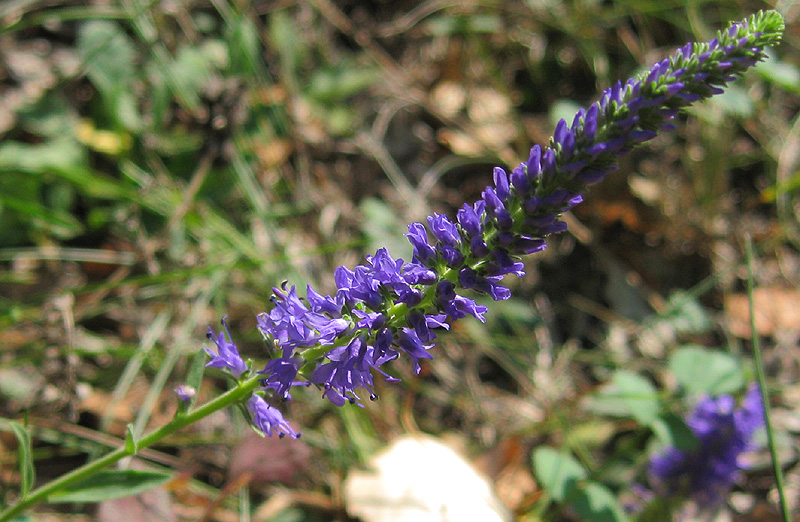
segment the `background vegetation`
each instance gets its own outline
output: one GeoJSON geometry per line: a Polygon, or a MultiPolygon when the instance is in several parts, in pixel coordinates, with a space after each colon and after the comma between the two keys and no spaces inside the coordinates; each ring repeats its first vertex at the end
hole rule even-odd
{"type": "MultiPolygon", "coordinates": [[[[491,166],[518,164],[534,143],[546,143],[558,119],[595,100],[602,89],[638,72],[689,40],[709,40],[717,29],[763,8],[777,8],[787,19],[784,42],[769,59],[724,95],[694,108],[677,128],[634,153],[568,217],[572,233],[550,239],[547,252],[527,259],[528,275],[512,284],[513,300],[491,304],[486,325],[464,319],[439,340],[434,358],[417,377],[402,360],[393,367],[403,383],[379,385],[380,400],[364,408],[332,408],[315,389],[298,390],[286,413],[305,433],[301,442],[253,439],[237,411],[211,417],[142,456],[181,473],[157,494],[166,520],[236,520],[247,490],[257,521],[347,520],[341,497],[343,476],[400,433],[454,434],[464,451],[492,480],[503,503],[521,520],[579,520],[587,517],[536,479],[530,459],[535,448],[560,448],[624,507],[640,502],[630,484],[647,484],[647,459],[675,434],[663,425],[677,422],[703,393],[741,393],[753,378],[745,286],[744,236],[755,237],[757,330],[763,340],[782,463],[788,474],[789,497],[797,499],[800,303],[800,145],[800,6],[789,0],[367,1],[110,0],[97,2],[12,0],[0,7],[0,416],[28,420],[39,482],[57,476],[121,441],[130,422],[138,429],[167,422],[177,407],[173,389],[182,382],[209,326],[226,314],[242,353],[258,360],[264,349],[254,318],[268,307],[271,288],[285,280],[331,292],[335,266],[352,266],[382,245],[406,259],[405,225],[436,211],[453,215],[463,202],[475,200],[491,179],[491,166]],[[619,401],[620,394],[639,394],[645,400],[619,401]]],[[[766,451],[757,451],[726,515],[743,520],[774,521],[774,484],[766,451]]],[[[0,483],[7,498],[14,498],[20,482],[13,434],[0,432],[0,483]]],[[[100,506],[47,506],[31,520],[62,520],[71,512],[108,518],[100,506]]],[[[226,388],[221,376],[209,371],[199,392],[201,401],[226,388]]]]}

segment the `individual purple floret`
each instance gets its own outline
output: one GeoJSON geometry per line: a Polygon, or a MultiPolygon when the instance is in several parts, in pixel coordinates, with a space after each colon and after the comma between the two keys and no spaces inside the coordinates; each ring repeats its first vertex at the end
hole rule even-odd
{"type": "Polygon", "coordinates": [[[274,430],[282,439],[286,434],[295,439],[300,438],[301,434],[296,432],[284,419],[280,411],[276,408],[271,406],[258,394],[253,394],[247,402],[247,407],[253,417],[253,422],[254,426],[267,436],[271,436],[274,430]]]}
{"type": "Polygon", "coordinates": [[[218,354],[216,355],[210,350],[204,347],[205,352],[212,358],[205,366],[220,368],[228,368],[233,375],[237,378],[248,369],[247,366],[240,356],[234,343],[225,317],[221,320],[230,341],[226,340],[224,331],[216,335],[210,326],[207,335],[208,339],[214,341],[217,346],[218,354]]]}
{"type": "MultiPolygon", "coordinates": [[[[412,222],[406,235],[414,250],[411,260],[395,259],[382,248],[363,265],[335,269],[336,293],[327,297],[308,287],[306,299],[298,296],[295,287],[274,289],[272,309],[258,316],[258,327],[273,351],[273,357],[261,372],[263,385],[282,398],[288,398],[289,389],[302,378],[323,390],[323,395],[336,405],[360,402],[358,387],[374,398],[373,371],[392,381],[381,366],[405,353],[419,373],[421,359],[429,359],[437,331],[470,314],[483,322],[488,309],[463,293],[483,293],[495,301],[508,299],[512,292],[502,283],[506,274],[525,275],[521,256],[544,250],[546,236],[563,232],[568,228],[561,215],[581,202],[588,187],[618,168],[619,157],[672,125],[675,115],[694,101],[710,97],[766,56],[764,49],[779,42],[784,21],[776,11],[761,12],[721,32],[710,43],[689,43],[642,75],[604,90],[598,102],[578,112],[571,123],[561,120],[547,146],[534,145],[527,160],[508,172],[498,166],[493,173],[494,185],[486,188],[479,201],[462,206],[454,220],[438,213],[427,218],[428,226],[412,222]]],[[[209,365],[229,368],[236,376],[246,369],[234,348],[220,335],[216,341],[220,349],[209,365]]]]}
{"type": "Polygon", "coordinates": [[[733,396],[725,395],[715,398],[703,397],[686,421],[698,440],[698,447],[693,451],[684,451],[671,447],[651,460],[649,472],[655,489],[658,493],[670,495],[686,495],[701,503],[716,504],[722,501],[745,467],[740,455],[753,448],[753,436],[764,424],[764,411],[760,391],[756,385],[751,385],[738,408],[733,396]]]}

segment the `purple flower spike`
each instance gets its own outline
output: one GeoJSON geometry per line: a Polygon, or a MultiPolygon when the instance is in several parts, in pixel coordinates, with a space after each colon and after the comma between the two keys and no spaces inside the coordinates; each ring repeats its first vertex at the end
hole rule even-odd
{"type": "Polygon", "coordinates": [[[744,467],[740,456],[753,448],[753,436],[764,424],[764,413],[759,387],[751,385],[738,408],[733,396],[725,395],[715,398],[703,397],[687,419],[687,423],[698,440],[698,446],[694,451],[681,450],[671,447],[651,460],[650,472],[656,491],[670,495],[687,495],[699,502],[717,504],[722,502],[744,467]]]}
{"type": "MultiPolygon", "coordinates": [[[[280,399],[289,399],[289,390],[303,380],[316,384],[333,404],[359,403],[362,388],[374,399],[373,376],[376,372],[391,381],[381,366],[405,353],[419,373],[422,359],[431,359],[430,349],[439,329],[446,329],[452,322],[470,315],[484,322],[487,308],[462,293],[483,293],[498,301],[512,295],[502,280],[509,274],[524,275],[522,256],[545,249],[544,237],[567,230],[562,214],[581,202],[589,185],[600,181],[617,167],[619,157],[673,125],[671,121],[692,101],[709,98],[766,56],[765,48],[780,41],[784,20],[774,11],[755,15],[745,23],[733,25],[707,44],[687,44],[637,77],[611,86],[601,94],[598,101],[568,120],[559,120],[548,146],[534,145],[527,160],[509,173],[499,166],[493,171],[493,182],[474,204],[464,204],[454,220],[437,213],[427,219],[427,225],[412,222],[406,235],[414,251],[410,262],[392,258],[387,249],[379,249],[365,264],[352,268],[338,267],[333,275],[337,290],[333,296],[323,296],[308,286],[306,299],[298,296],[295,287],[275,289],[270,310],[258,316],[258,326],[274,353],[261,373],[262,384],[280,399]]],[[[754,424],[755,406],[734,407],[729,399],[706,402],[690,425],[700,433],[704,421],[712,432],[717,418],[729,416],[736,427],[754,424]]],[[[208,365],[228,369],[237,377],[248,370],[231,340],[209,331],[219,350],[208,365]]],[[[261,431],[294,434],[277,411],[258,396],[248,403],[261,431]]]]}
{"type": "Polygon", "coordinates": [[[232,375],[237,378],[248,369],[247,366],[240,356],[238,350],[232,340],[226,318],[223,318],[221,322],[224,327],[230,341],[226,340],[224,332],[220,331],[217,335],[210,326],[208,330],[207,337],[217,345],[218,352],[216,355],[211,351],[204,347],[204,351],[213,359],[205,365],[209,367],[222,368],[228,368],[232,375]]]}

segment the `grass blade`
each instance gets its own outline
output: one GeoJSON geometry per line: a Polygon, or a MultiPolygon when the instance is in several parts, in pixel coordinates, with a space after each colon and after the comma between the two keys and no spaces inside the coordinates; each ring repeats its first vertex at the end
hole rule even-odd
{"type": "Polygon", "coordinates": [[[746,236],[747,282],[747,292],[749,305],[751,337],[757,378],[760,388],[764,410],[765,424],[768,441],[778,493],[783,522],[791,522],[791,518],[786,500],[783,474],[778,457],[774,434],[771,423],[769,398],[761,348],[755,322],[754,298],[753,253],[752,237],[746,236]]]}
{"type": "Polygon", "coordinates": [[[13,421],[9,421],[8,424],[15,435],[18,441],[19,446],[18,450],[20,467],[21,483],[21,497],[26,497],[33,487],[35,480],[35,470],[33,462],[31,439],[28,430],[22,425],[13,421]]]}

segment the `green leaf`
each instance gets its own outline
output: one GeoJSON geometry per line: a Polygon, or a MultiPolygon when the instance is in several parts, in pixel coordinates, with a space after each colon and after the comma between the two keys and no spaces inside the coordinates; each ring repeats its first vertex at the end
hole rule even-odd
{"type": "Polygon", "coordinates": [[[374,251],[382,247],[386,247],[394,258],[410,259],[412,252],[410,243],[404,237],[405,226],[395,210],[388,203],[376,198],[365,198],[359,205],[359,209],[365,218],[361,223],[361,228],[368,241],[366,251],[374,251]]]}
{"type": "Polygon", "coordinates": [[[55,139],[73,135],[77,117],[67,103],[64,96],[51,92],[33,104],[20,108],[17,113],[22,127],[33,134],[55,139]]]}
{"type": "Polygon", "coordinates": [[[327,131],[333,135],[339,137],[351,135],[356,127],[355,123],[356,113],[348,107],[338,106],[331,107],[326,110],[321,110],[320,114],[323,123],[327,131]]]}
{"type": "Polygon", "coordinates": [[[692,451],[696,449],[698,445],[698,441],[695,435],[682,418],[670,412],[668,412],[659,416],[650,426],[653,431],[659,440],[667,446],[671,446],[684,451],[692,451]]]}
{"type": "Polygon", "coordinates": [[[308,95],[315,100],[327,105],[339,103],[345,100],[372,85],[378,78],[378,71],[373,68],[368,68],[348,60],[333,66],[325,67],[315,72],[311,79],[307,89],[308,95]]]}
{"type": "Polygon", "coordinates": [[[603,414],[624,417],[632,417],[643,425],[650,425],[658,416],[661,410],[661,406],[656,389],[650,381],[643,377],[632,372],[620,370],[614,373],[610,382],[604,386],[592,397],[588,406],[591,410],[603,414]]]}
{"type": "Polygon", "coordinates": [[[674,522],[673,513],[677,513],[680,507],[682,499],[680,496],[674,495],[672,496],[657,496],[645,504],[642,510],[638,513],[637,520],[649,522],[674,522]]]}
{"type": "Polygon", "coordinates": [[[212,77],[211,61],[205,56],[201,50],[193,46],[185,45],[178,50],[176,58],[171,65],[174,78],[174,87],[185,99],[192,100],[198,99],[203,86],[207,84],[212,77]]]}
{"type": "Polygon", "coordinates": [[[443,16],[431,18],[426,25],[426,28],[434,35],[440,36],[458,34],[465,35],[483,33],[496,33],[501,30],[501,22],[498,17],[491,15],[473,15],[471,16],[443,16]]]}
{"type": "Polygon", "coordinates": [[[84,58],[87,70],[90,78],[101,91],[111,92],[118,87],[118,82],[132,80],[135,74],[134,63],[136,56],[135,49],[130,39],[116,23],[104,20],[90,20],[83,23],[80,28],[78,38],[78,50],[84,58]]]}
{"type": "Polygon", "coordinates": [[[250,19],[245,17],[241,17],[235,20],[232,20],[226,35],[229,49],[230,67],[230,73],[251,76],[258,76],[259,69],[258,65],[261,63],[260,54],[261,42],[258,29],[250,19]]]}
{"type": "Polygon", "coordinates": [[[47,499],[51,502],[61,502],[65,503],[72,502],[99,502],[136,495],[166,483],[171,479],[172,475],[159,472],[132,470],[120,470],[118,471],[102,471],[52,494],[47,499]]]}
{"type": "Polygon", "coordinates": [[[185,384],[192,387],[196,390],[200,389],[202,378],[207,367],[206,364],[208,361],[208,355],[202,350],[197,350],[191,361],[185,384]]]}
{"type": "Polygon", "coordinates": [[[711,103],[719,107],[726,115],[741,118],[746,118],[751,116],[755,111],[755,106],[748,93],[743,89],[735,85],[731,85],[726,88],[725,92],[712,98],[711,103]]]}
{"type": "Polygon", "coordinates": [[[33,462],[31,440],[30,435],[25,427],[18,423],[10,420],[8,423],[18,441],[18,450],[21,480],[21,497],[25,498],[32,489],[35,481],[35,470],[33,462]]]}
{"type": "Polygon", "coordinates": [[[66,136],[37,144],[30,144],[14,141],[7,141],[0,145],[0,171],[18,171],[36,173],[55,171],[60,172],[79,168],[87,163],[85,147],[69,137],[66,136]]]}
{"type": "Polygon", "coordinates": [[[678,333],[702,333],[708,331],[711,326],[711,322],[705,310],[695,296],[681,291],[676,291],[669,296],[667,303],[668,314],[661,316],[661,319],[668,322],[678,333]]]}
{"type": "Polygon", "coordinates": [[[126,428],[125,445],[126,451],[133,455],[138,451],[138,446],[134,429],[133,423],[129,423],[126,428]]]}
{"type": "Polygon", "coordinates": [[[40,228],[46,229],[50,233],[59,238],[64,239],[68,239],[74,237],[83,231],[83,227],[79,221],[70,214],[56,210],[50,209],[34,201],[27,201],[18,199],[6,194],[0,194],[0,209],[5,208],[11,209],[20,214],[27,216],[33,224],[40,228]]]}
{"type": "Polygon", "coordinates": [[[766,80],[789,92],[797,94],[800,93],[800,69],[793,64],[777,60],[774,56],[770,56],[770,58],[761,63],[755,70],[766,80]]]}
{"type": "Polygon", "coordinates": [[[304,32],[297,27],[285,10],[275,10],[270,17],[269,26],[267,33],[270,39],[270,43],[277,49],[283,71],[289,81],[294,82],[301,64],[309,52],[304,32]]]}
{"type": "Polygon", "coordinates": [[[644,425],[648,425],[656,419],[661,409],[661,405],[657,395],[657,390],[649,380],[635,373],[626,371],[617,371],[611,379],[617,390],[618,397],[624,406],[637,421],[644,425]]]}
{"type": "MultiPolygon", "coordinates": [[[[199,390],[208,359],[207,354],[202,350],[197,350],[190,362],[188,373],[184,384],[189,387],[195,390],[199,390]]],[[[178,400],[178,408],[176,412],[176,417],[186,414],[193,406],[198,398],[196,394],[186,402],[182,400],[178,400]]]]}
{"type": "Polygon", "coordinates": [[[542,487],[556,500],[563,501],[573,496],[579,483],[587,479],[587,473],[581,464],[567,453],[561,452],[549,447],[540,447],[535,450],[532,457],[535,476],[542,487]]]}
{"type": "Polygon", "coordinates": [[[77,47],[85,62],[88,77],[100,92],[108,109],[119,124],[130,130],[138,129],[140,125],[139,115],[132,89],[136,72],[135,64],[136,50],[131,40],[118,24],[103,20],[91,20],[83,23],[79,29],[77,47]]]}
{"type": "Polygon", "coordinates": [[[628,520],[628,518],[612,492],[604,486],[595,482],[589,482],[578,490],[576,496],[570,501],[570,505],[580,516],[584,520],[594,522],[623,522],[628,520]]]}
{"type": "Polygon", "coordinates": [[[562,98],[555,101],[549,111],[549,120],[553,126],[558,124],[559,120],[564,119],[567,121],[571,121],[576,113],[581,109],[581,105],[574,101],[562,98]]]}
{"type": "Polygon", "coordinates": [[[26,514],[22,514],[15,517],[15,518],[11,519],[11,522],[37,522],[37,520],[26,514]]]}
{"type": "Polygon", "coordinates": [[[670,359],[668,365],[670,369],[675,375],[681,387],[689,394],[700,394],[717,395],[737,392],[745,387],[745,377],[740,361],[734,356],[725,352],[707,349],[703,347],[694,345],[687,345],[675,351],[670,359]]]}

